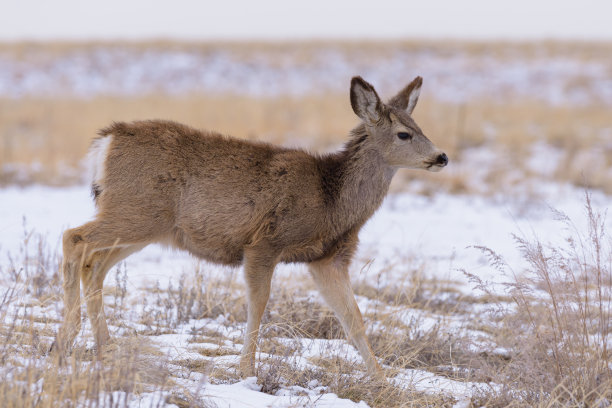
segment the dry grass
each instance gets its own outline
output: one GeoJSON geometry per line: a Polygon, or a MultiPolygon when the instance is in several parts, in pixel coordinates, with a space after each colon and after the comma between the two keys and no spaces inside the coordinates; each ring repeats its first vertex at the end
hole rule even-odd
{"type": "MultiPolygon", "coordinates": [[[[587,195],[586,205],[590,230],[585,236],[562,213],[557,216],[569,228],[565,245],[547,248],[536,239],[516,239],[532,269],[509,284],[507,297],[490,292],[484,296],[465,295],[456,289],[458,283],[426,277],[423,266],[405,258],[401,266],[377,271],[378,275],[354,282],[361,304],[373,349],[386,368],[390,383],[376,383],[365,376],[362,361],[345,340],[338,322],[312,293],[314,286],[305,274],[277,276],[262,328],[257,369],[260,389],[270,394],[289,393],[297,397],[329,392],[377,407],[402,406],[448,407],[457,401],[449,393],[420,390],[419,383],[404,379],[412,372],[431,373],[459,384],[473,381],[480,385],[470,392],[472,406],[562,407],[606,406],[612,398],[612,376],[608,346],[612,311],[612,244],[606,233],[602,216],[593,212],[587,195]],[[489,314],[482,311],[487,305],[496,313],[489,314]]],[[[237,364],[245,322],[244,286],[237,271],[217,271],[202,263],[172,282],[168,288],[153,287],[127,290],[125,265],[115,269],[114,284],[106,289],[107,316],[116,342],[97,356],[88,347],[89,329],[78,339],[74,351],[65,361],[47,353],[61,316],[61,287],[57,251],[26,227],[21,251],[0,268],[0,359],[4,380],[0,385],[0,399],[8,406],[54,406],[59,400],[66,406],[126,406],[131,402],[145,397],[148,405],[159,406],[172,402],[180,406],[206,406],[211,404],[201,397],[204,382],[233,383],[240,380],[237,364]],[[184,353],[171,358],[157,340],[161,334],[190,334],[184,353]],[[191,387],[186,385],[185,378],[196,378],[191,387]]],[[[512,270],[498,254],[484,248],[496,268],[512,277],[512,270]]]]}
{"type": "Polygon", "coordinates": [[[33,181],[54,184],[70,183],[82,178],[80,163],[84,156],[91,140],[99,129],[114,121],[142,120],[151,118],[168,119],[186,123],[198,128],[214,130],[246,139],[256,139],[296,146],[328,148],[342,141],[354,122],[349,106],[345,103],[336,103],[336,98],[306,98],[302,100],[287,98],[268,100],[223,95],[206,97],[196,96],[175,98],[160,95],[133,99],[113,98],[100,98],[92,100],[0,100],[0,161],[3,165],[1,179],[2,183],[33,181]],[[26,166],[26,175],[18,174],[19,166],[26,166]]]}
{"type": "MultiPolygon", "coordinates": [[[[54,100],[40,99],[0,100],[0,185],[39,183],[65,185],[86,179],[83,160],[90,142],[98,129],[114,121],[159,118],[187,123],[197,128],[214,130],[246,139],[255,139],[322,152],[338,148],[346,139],[348,131],[357,123],[346,95],[313,95],[301,97],[257,98],[233,95],[196,95],[176,97],[154,95],[135,98],[102,97],[89,100],[65,99],[54,100]]],[[[456,193],[494,193],[502,189],[529,188],[524,181],[532,179],[533,189],[537,194],[536,184],[546,180],[573,183],[612,192],[610,173],[612,153],[608,133],[612,131],[612,120],[607,106],[572,107],[558,107],[527,101],[499,104],[476,100],[467,105],[456,105],[434,101],[433,96],[425,94],[415,113],[415,119],[434,142],[449,154],[452,166],[438,174],[410,171],[400,172],[395,180],[394,189],[408,188],[425,194],[440,190],[456,193]]]]}
{"type": "MultiPolygon", "coordinates": [[[[116,342],[97,355],[89,347],[91,336],[86,323],[84,338],[79,337],[72,353],[67,359],[59,359],[55,354],[47,355],[61,316],[61,283],[58,276],[59,262],[56,249],[52,249],[31,230],[26,230],[22,251],[0,270],[2,279],[0,304],[0,356],[4,376],[11,379],[0,384],[0,399],[10,406],[53,406],[60,400],[64,406],[104,406],[123,407],[141,398],[156,407],[171,402],[181,406],[210,406],[199,394],[202,384],[192,388],[178,385],[177,378],[191,378],[193,372],[214,383],[231,383],[241,380],[236,365],[246,318],[243,283],[236,273],[218,274],[202,264],[177,279],[166,290],[156,286],[131,293],[127,290],[125,265],[116,268],[105,291],[106,313],[116,342]],[[189,357],[169,358],[154,340],[160,335],[190,332],[189,357]]],[[[441,407],[452,406],[454,400],[451,396],[419,392],[410,386],[374,382],[365,375],[361,360],[348,347],[339,324],[328,309],[310,294],[314,286],[306,276],[282,276],[274,280],[273,291],[262,328],[257,378],[263,392],[274,394],[281,391],[300,394],[293,386],[303,387],[304,393],[333,392],[342,397],[382,407],[412,404],[441,407]],[[320,351],[305,359],[311,351],[307,341],[319,342],[320,351]]],[[[442,323],[431,330],[419,331],[419,317],[412,318],[411,327],[392,317],[400,310],[408,312],[424,306],[403,296],[390,295],[392,289],[380,288],[379,294],[370,294],[370,300],[379,304],[374,314],[366,312],[368,325],[377,324],[390,329],[371,334],[370,339],[383,361],[390,365],[390,376],[408,366],[442,373],[445,365],[454,363],[445,357],[434,357],[448,349],[442,323]]],[[[405,284],[393,286],[395,290],[405,294],[414,283],[431,297],[444,297],[444,290],[431,289],[441,287],[412,276],[401,280],[405,284]]],[[[446,315],[452,306],[429,307],[429,311],[446,315]]]]}
{"type": "MultiPolygon", "coordinates": [[[[490,371],[494,382],[504,385],[499,392],[478,400],[490,406],[584,407],[589,406],[609,406],[612,396],[612,362],[609,351],[612,311],[612,241],[606,233],[604,216],[593,211],[588,193],[585,202],[589,231],[583,235],[566,215],[557,212],[558,219],[565,224],[568,232],[564,244],[552,247],[543,245],[538,238],[516,237],[516,241],[530,267],[525,276],[518,276],[500,255],[486,248],[481,248],[501,274],[516,277],[507,286],[516,308],[504,314],[495,337],[498,344],[512,352],[507,364],[490,371]]],[[[482,290],[488,290],[475,276],[482,290]]]]}
{"type": "MultiPolygon", "coordinates": [[[[479,297],[458,292],[456,284],[425,276],[425,267],[403,258],[400,267],[378,271],[378,278],[355,281],[356,294],[369,305],[363,310],[371,344],[393,380],[414,369],[463,383],[473,381],[485,385],[472,392],[471,406],[564,407],[609,406],[612,399],[612,375],[608,350],[612,297],[612,251],[601,216],[594,213],[587,198],[590,233],[584,236],[560,213],[570,232],[565,246],[547,248],[536,239],[516,239],[531,267],[529,274],[510,283],[507,297],[491,292],[479,297]],[[495,314],[479,312],[488,304],[495,314]],[[479,347],[483,338],[490,347],[479,347]]],[[[88,347],[88,327],[66,361],[46,354],[62,316],[58,250],[24,226],[22,249],[0,266],[0,373],[0,399],[4,406],[124,406],[146,395],[151,406],[210,406],[200,394],[202,385],[182,386],[193,373],[212,383],[233,383],[240,380],[236,364],[246,317],[244,286],[236,270],[222,275],[203,263],[170,283],[168,288],[154,287],[128,290],[125,265],[115,269],[114,285],[106,289],[106,312],[117,342],[98,357],[88,347]],[[168,357],[155,341],[164,334],[189,333],[188,357],[168,357]]],[[[128,98],[98,97],[91,99],[0,99],[0,185],[39,183],[61,185],[84,181],[82,159],[96,130],[115,120],[170,119],[248,139],[257,139],[322,152],[339,147],[356,121],[346,94],[310,95],[299,97],[257,98],[238,95],[193,95],[152,95],[128,98]]],[[[612,144],[612,122],[608,106],[552,106],[533,101],[475,101],[459,105],[436,101],[434,91],[426,89],[414,117],[436,144],[450,153],[451,166],[442,173],[400,172],[393,188],[422,192],[492,193],[533,186],[535,195],[542,181],[558,181],[591,186],[612,193],[612,144]],[[546,171],[548,161],[558,164],[546,171]]],[[[306,276],[275,278],[272,296],[263,321],[257,377],[263,392],[271,394],[329,392],[374,406],[452,406],[456,399],[441,392],[422,392],[411,382],[376,383],[364,376],[362,363],[347,346],[340,325],[331,312],[310,292],[315,288],[306,276]],[[318,345],[320,353],[312,355],[312,344],[318,345]]],[[[467,54],[511,59],[513,53],[563,55],[591,61],[612,53],[608,44],[595,44],[469,44],[448,43],[448,53],[460,48],[467,54]]],[[[261,47],[280,55],[293,49],[291,44],[224,44],[247,59],[261,47]]],[[[408,42],[391,46],[378,43],[359,45],[367,53],[391,53],[399,47],[426,49],[433,44],[408,42]]],[[[218,45],[154,43],[121,45],[128,47],[197,47],[214,50],[218,45]]],[[[17,55],[41,48],[41,44],[0,45],[0,50],[17,55]]],[[[498,254],[484,248],[494,266],[511,275],[511,269],[498,254]]],[[[71,52],[86,45],[60,44],[44,48],[51,53],[71,52]]],[[[326,43],[309,43],[300,48],[301,58],[307,58],[326,43]]]]}
{"type": "Polygon", "coordinates": [[[561,41],[540,41],[536,42],[514,41],[464,41],[447,39],[443,41],[422,39],[408,40],[375,40],[345,41],[320,39],[322,40],[286,41],[216,41],[212,42],[168,41],[161,40],[153,41],[125,41],[117,42],[107,41],[85,42],[81,41],[43,42],[30,41],[24,42],[10,42],[0,43],[0,52],[15,59],[34,54],[46,54],[55,56],[88,51],[96,47],[115,47],[135,52],[151,50],[212,52],[225,51],[246,59],[264,53],[280,57],[289,53],[298,55],[305,60],[310,59],[322,49],[337,49],[349,53],[364,53],[375,57],[394,53],[399,50],[422,51],[435,51],[443,54],[458,53],[473,56],[488,56],[500,59],[513,60],[518,54],[528,57],[563,56],[584,60],[601,60],[612,56],[612,46],[609,42],[561,41]]]}
{"type": "MultiPolygon", "coordinates": [[[[176,398],[175,394],[190,395],[187,391],[176,385],[172,379],[168,360],[146,337],[135,335],[119,336],[100,353],[95,353],[81,341],[77,342],[70,355],[64,357],[49,351],[57,330],[61,308],[61,283],[58,276],[59,263],[55,250],[51,250],[45,240],[27,228],[24,233],[24,243],[19,254],[0,267],[0,364],[3,380],[0,384],[0,398],[3,407],[54,407],[58,406],[125,407],[138,396],[148,393],[147,406],[156,407],[165,406],[166,400],[176,398]]],[[[128,314],[124,291],[115,289],[112,302],[107,309],[113,322],[122,314],[128,314]]],[[[201,398],[191,395],[191,406],[204,406],[201,398]]]]}
{"type": "MultiPolygon", "coordinates": [[[[52,98],[36,97],[0,98],[0,185],[41,183],[59,186],[85,180],[82,162],[91,139],[98,129],[118,120],[169,119],[247,139],[257,139],[322,152],[339,147],[356,121],[348,100],[348,77],[345,92],[323,94],[316,89],[297,96],[255,97],[244,94],[151,94],[125,97],[99,96],[84,98],[56,95],[52,98]]],[[[501,84],[497,99],[471,100],[467,103],[447,103],[436,97],[436,83],[427,83],[414,116],[427,135],[449,154],[451,166],[442,173],[433,175],[420,172],[400,172],[393,187],[413,190],[426,194],[442,190],[457,193],[495,193],[501,190],[526,189],[536,196],[541,181],[561,181],[611,192],[612,122],[609,105],[602,105],[595,95],[588,104],[551,105],[525,96],[506,98],[501,84]]],[[[338,52],[351,61],[393,60],[394,56],[407,52],[465,59],[471,64],[489,60],[502,61],[586,61],[598,63],[606,70],[612,65],[612,43],[556,42],[525,43],[429,41],[420,41],[340,42],[319,41],[295,43],[184,43],[162,42],[128,43],[34,43],[0,44],[0,51],[6,59],[41,65],[63,56],[76,56],[99,49],[119,49],[128,52],[171,51],[186,52],[192,55],[227,54],[240,63],[264,60],[271,66],[281,66],[290,60],[289,69],[298,69],[301,61],[325,59],[326,52],[338,52]]],[[[573,72],[569,82],[560,81],[561,93],[575,89],[587,95],[597,84],[580,72],[573,72]]]]}

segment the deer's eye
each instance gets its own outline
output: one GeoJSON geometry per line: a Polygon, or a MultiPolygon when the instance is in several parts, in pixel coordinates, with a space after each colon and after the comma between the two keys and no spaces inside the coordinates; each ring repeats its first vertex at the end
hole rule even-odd
{"type": "Polygon", "coordinates": [[[412,139],[412,135],[406,132],[399,132],[397,135],[399,139],[404,140],[410,140],[412,139]]]}

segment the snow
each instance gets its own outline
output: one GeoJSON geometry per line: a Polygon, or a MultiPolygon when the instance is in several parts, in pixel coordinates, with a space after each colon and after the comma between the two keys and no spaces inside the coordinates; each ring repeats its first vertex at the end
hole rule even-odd
{"type": "MultiPolygon", "coordinates": [[[[516,247],[512,234],[536,236],[545,243],[560,244],[565,226],[556,219],[551,208],[562,211],[580,227],[587,228],[584,216],[584,190],[568,185],[551,185],[540,186],[540,195],[532,198],[500,194],[489,197],[466,195],[437,194],[431,197],[409,194],[389,195],[377,213],[366,225],[360,235],[360,247],[353,266],[353,277],[363,279],[393,265],[397,269],[425,265],[425,276],[454,281],[466,282],[461,269],[479,274],[482,279],[497,282],[504,282],[508,277],[498,276],[496,271],[489,267],[475,246],[486,246],[504,255],[507,262],[520,272],[525,263],[516,247]],[[364,261],[371,262],[364,268],[364,261]]],[[[18,253],[25,232],[33,229],[47,238],[47,242],[53,247],[61,248],[61,234],[65,229],[78,226],[94,218],[95,210],[88,187],[82,186],[60,188],[35,186],[26,188],[10,187],[0,190],[0,256],[10,253],[18,253]]],[[[158,282],[163,286],[170,279],[192,269],[198,261],[184,252],[176,251],[157,245],[152,245],[126,259],[129,271],[128,284],[140,287],[158,282]]],[[[592,198],[596,210],[602,211],[612,206],[612,198],[594,191],[592,198]]],[[[294,273],[298,265],[279,265],[278,273],[294,273]]],[[[219,273],[228,273],[232,268],[218,267],[219,273]]]]}
{"type": "Polygon", "coordinates": [[[41,47],[23,50],[16,54],[0,50],[0,96],[14,98],[29,96],[54,97],[59,94],[86,98],[101,95],[137,96],[160,92],[174,95],[196,93],[236,93],[262,97],[334,92],[348,92],[347,78],[359,74],[372,83],[384,94],[389,94],[419,74],[428,81],[424,91],[436,89],[435,98],[445,102],[464,103],[482,98],[489,100],[529,99],[556,105],[586,105],[594,103],[612,104],[612,82],[609,77],[612,62],[608,58],[588,59],[570,54],[560,56],[548,55],[544,44],[532,54],[524,53],[491,56],[487,53],[469,53],[462,49],[446,49],[422,47],[413,49],[397,46],[388,51],[361,51],[323,44],[315,50],[299,47],[243,49],[237,52],[228,47],[202,47],[185,45],[179,50],[151,46],[131,47],[124,45],[97,45],[59,52],[41,47]]]}
{"type": "Polygon", "coordinates": [[[465,400],[469,401],[471,395],[479,388],[490,387],[494,387],[494,385],[485,385],[481,383],[465,382],[461,382],[420,370],[406,370],[402,373],[393,379],[398,383],[408,382],[413,384],[417,390],[432,393],[446,392],[447,394],[455,396],[460,401],[465,400]]]}
{"type": "MultiPolygon", "coordinates": [[[[487,281],[501,283],[510,279],[493,269],[474,246],[487,246],[503,255],[517,274],[526,266],[517,249],[512,234],[536,235],[544,242],[557,243],[563,239],[564,224],[558,222],[549,207],[563,211],[573,220],[578,230],[585,231],[584,208],[584,191],[567,185],[542,185],[539,196],[518,198],[500,193],[491,197],[441,194],[426,197],[407,193],[390,195],[361,233],[361,243],[352,271],[353,279],[388,284],[393,282],[394,272],[422,265],[425,276],[453,282],[460,291],[469,292],[473,288],[460,270],[464,269],[487,281]],[[381,275],[382,270],[392,271],[381,275]]],[[[33,186],[25,188],[13,187],[0,189],[0,262],[5,262],[8,255],[20,253],[23,241],[34,231],[46,237],[48,245],[59,249],[62,230],[82,224],[94,216],[94,208],[87,186],[60,188],[33,186]]],[[[320,387],[301,388],[296,386],[281,388],[276,395],[262,393],[254,377],[232,384],[209,384],[203,374],[191,372],[175,381],[183,381],[186,387],[200,387],[199,394],[220,407],[282,407],[295,406],[338,407],[364,407],[368,405],[342,399],[320,387]]],[[[176,281],[183,272],[192,270],[198,261],[187,254],[153,245],[127,259],[127,288],[140,288],[159,282],[162,287],[176,281]]],[[[225,326],[225,315],[217,318],[192,321],[177,330],[177,334],[162,334],[153,338],[160,351],[171,359],[204,359],[197,349],[207,348],[207,343],[190,344],[191,331],[203,327],[223,332],[226,339],[239,339],[242,334],[242,326],[225,326]]],[[[456,406],[465,406],[475,390],[496,385],[457,381],[425,371],[405,369],[392,380],[399,385],[410,385],[419,392],[452,394],[458,402],[456,406]]],[[[325,356],[330,351],[349,361],[361,361],[355,349],[343,340],[301,339],[301,356],[291,360],[298,367],[308,367],[310,357],[325,356]]],[[[428,330],[439,322],[440,317],[423,310],[400,309],[387,311],[411,326],[417,323],[420,330],[428,330]]],[[[222,347],[230,351],[228,355],[215,357],[215,364],[230,367],[238,362],[240,345],[229,342],[222,347]]],[[[594,191],[592,198],[594,209],[601,212],[612,205],[612,197],[594,191]]],[[[142,394],[131,402],[132,406],[146,406],[162,400],[160,394],[142,394]]],[[[278,274],[288,276],[295,273],[303,273],[303,268],[295,265],[278,266],[278,274]]],[[[445,326],[453,330],[463,330],[461,322],[452,316],[446,316],[445,326]]],[[[366,298],[358,297],[359,306],[364,312],[378,307],[366,298]]],[[[210,266],[219,273],[227,273],[229,269],[210,266]]],[[[479,342],[475,340],[475,347],[486,346],[486,339],[479,342]]],[[[257,353],[260,360],[272,356],[257,353]]],[[[503,354],[505,349],[491,350],[503,354]]]]}
{"type": "Polygon", "coordinates": [[[256,377],[250,377],[233,385],[207,385],[204,391],[205,397],[213,399],[218,406],[231,408],[238,407],[289,407],[298,406],[335,407],[350,407],[363,408],[369,406],[363,402],[355,403],[349,400],[338,398],[334,393],[318,394],[314,393],[307,389],[300,387],[300,391],[307,393],[305,396],[291,395],[279,395],[273,396],[259,392],[261,388],[256,382],[256,377]]]}

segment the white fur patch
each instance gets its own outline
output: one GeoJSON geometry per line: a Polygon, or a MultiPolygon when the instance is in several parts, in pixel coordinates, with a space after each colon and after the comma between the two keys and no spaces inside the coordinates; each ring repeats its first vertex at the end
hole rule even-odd
{"type": "Polygon", "coordinates": [[[93,141],[88,154],[89,173],[91,178],[92,183],[102,186],[102,181],[105,175],[105,163],[109,148],[112,141],[113,135],[109,135],[98,138],[93,141]]]}
{"type": "Polygon", "coordinates": [[[412,91],[409,96],[408,105],[406,110],[410,115],[414,109],[418,100],[420,93],[421,87],[419,86],[412,90],[412,91]]]}

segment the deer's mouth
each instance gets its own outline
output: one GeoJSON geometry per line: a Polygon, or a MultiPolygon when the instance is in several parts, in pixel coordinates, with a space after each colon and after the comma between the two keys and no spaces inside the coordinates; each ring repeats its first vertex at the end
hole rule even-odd
{"type": "Polygon", "coordinates": [[[437,172],[441,171],[442,168],[446,166],[447,165],[442,165],[435,163],[426,163],[426,165],[425,169],[428,171],[433,172],[437,172]]]}
{"type": "Polygon", "coordinates": [[[448,164],[448,158],[446,154],[445,153],[441,153],[435,157],[435,159],[428,161],[425,162],[426,167],[425,168],[426,170],[434,172],[438,172],[439,171],[448,164]]]}
{"type": "Polygon", "coordinates": [[[426,162],[425,163],[425,170],[433,172],[438,172],[442,170],[442,168],[446,167],[447,163],[440,163],[436,161],[428,161],[426,162]]]}

